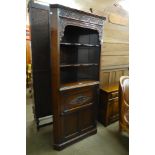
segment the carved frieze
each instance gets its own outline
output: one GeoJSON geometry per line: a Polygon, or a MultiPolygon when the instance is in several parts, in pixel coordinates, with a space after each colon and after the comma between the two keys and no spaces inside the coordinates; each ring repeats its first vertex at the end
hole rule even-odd
{"type": "Polygon", "coordinates": [[[103,29],[103,25],[99,25],[86,22],[82,22],[82,21],[80,22],[76,20],[66,18],[60,17],[60,25],[59,23],[60,28],[59,26],[60,32],[59,31],[60,35],[60,41],[64,35],[65,27],[69,25],[77,26],[82,27],[89,28],[95,30],[97,30],[99,34],[99,39],[101,44],[102,43],[103,29]]]}
{"type": "Polygon", "coordinates": [[[65,17],[73,19],[78,20],[85,22],[88,22],[94,24],[103,25],[103,19],[98,17],[93,16],[85,14],[81,12],[69,10],[70,9],[61,8],[59,14],[59,16],[65,17]]]}
{"type": "Polygon", "coordinates": [[[98,31],[99,35],[99,39],[101,44],[102,42],[103,30],[104,22],[104,18],[98,16],[92,15],[86,14],[88,13],[83,13],[82,11],[72,10],[73,9],[60,8],[59,11],[60,22],[59,26],[60,30],[60,41],[64,35],[65,27],[69,25],[77,26],[82,27],[93,29],[98,31]]]}

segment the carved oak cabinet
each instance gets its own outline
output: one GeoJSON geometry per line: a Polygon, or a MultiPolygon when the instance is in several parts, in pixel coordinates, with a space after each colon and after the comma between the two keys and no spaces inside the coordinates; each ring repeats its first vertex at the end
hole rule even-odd
{"type": "Polygon", "coordinates": [[[97,132],[96,123],[96,114],[99,92],[99,76],[100,56],[101,44],[103,28],[105,17],[102,17],[81,11],[73,9],[59,5],[50,5],[50,19],[52,23],[51,26],[51,56],[52,62],[51,66],[52,70],[52,90],[53,116],[54,120],[53,124],[54,134],[54,147],[57,149],[61,149],[70,144],[83,138],[96,133],[97,132]]]}
{"type": "Polygon", "coordinates": [[[49,5],[50,45],[50,59],[51,89],[51,101],[53,116],[53,126],[54,148],[60,150],[69,145],[79,140],[84,138],[97,132],[96,124],[97,116],[97,107],[99,96],[99,79],[100,57],[101,45],[103,28],[105,17],[99,16],[56,4],[52,5],[49,5]]]}

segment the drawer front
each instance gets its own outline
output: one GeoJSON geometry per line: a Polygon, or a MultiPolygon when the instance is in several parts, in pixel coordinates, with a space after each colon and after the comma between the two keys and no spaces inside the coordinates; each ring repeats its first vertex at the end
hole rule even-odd
{"type": "Polygon", "coordinates": [[[76,110],[74,109],[79,108],[83,106],[86,106],[93,103],[95,99],[94,98],[94,89],[92,87],[88,87],[86,88],[74,89],[67,91],[61,93],[61,112],[66,112],[64,111],[68,112],[68,110],[70,111],[72,110],[76,110]]]}
{"type": "Polygon", "coordinates": [[[111,92],[109,95],[109,99],[115,98],[118,97],[118,92],[111,92]]]}

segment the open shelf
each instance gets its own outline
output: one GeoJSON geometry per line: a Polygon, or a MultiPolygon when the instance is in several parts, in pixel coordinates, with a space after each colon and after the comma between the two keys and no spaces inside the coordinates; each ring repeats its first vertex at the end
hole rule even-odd
{"type": "Polygon", "coordinates": [[[99,63],[100,51],[99,53],[100,49],[99,47],[93,47],[77,46],[62,46],[60,49],[60,61],[61,65],[66,64],[89,64],[93,63],[95,64],[99,63]]]}
{"type": "Polygon", "coordinates": [[[99,81],[91,80],[83,80],[75,82],[70,82],[62,84],[60,88],[60,91],[65,90],[76,88],[78,88],[86,86],[95,85],[99,84],[99,81]]]}
{"type": "Polygon", "coordinates": [[[80,87],[85,87],[83,86],[98,84],[99,78],[99,72],[100,52],[100,48],[101,48],[98,35],[98,31],[74,26],[66,26],[65,29],[64,35],[61,41],[60,46],[60,83],[61,87],[60,90],[64,90],[69,89],[80,87]]]}
{"type": "Polygon", "coordinates": [[[93,80],[98,81],[99,77],[98,70],[99,66],[98,66],[93,65],[93,66],[77,67],[73,66],[67,67],[61,67],[60,72],[60,84],[68,83],[72,82],[83,81],[83,80],[85,81],[89,80],[87,81],[93,80]]]}
{"type": "Polygon", "coordinates": [[[63,67],[81,67],[94,66],[98,66],[98,64],[96,63],[91,63],[87,64],[62,64],[60,65],[61,69],[63,67]]]}
{"type": "Polygon", "coordinates": [[[66,46],[64,45],[69,46],[81,46],[94,47],[99,47],[100,45],[87,44],[75,43],[66,43],[63,42],[59,44],[62,45],[66,46]]]}
{"type": "MultiPolygon", "coordinates": [[[[66,26],[65,29],[64,35],[62,39],[61,44],[66,43],[72,43],[74,45],[100,45],[99,40],[99,35],[97,31],[95,30],[90,29],[86,28],[79,27],[75,26],[66,26]]],[[[72,45],[70,44],[69,44],[67,45],[72,45]]]]}

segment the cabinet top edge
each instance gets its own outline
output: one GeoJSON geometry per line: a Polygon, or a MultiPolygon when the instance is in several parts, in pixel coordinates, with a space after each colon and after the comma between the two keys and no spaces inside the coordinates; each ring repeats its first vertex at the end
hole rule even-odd
{"type": "Polygon", "coordinates": [[[45,5],[37,3],[34,3],[34,2],[30,0],[27,7],[28,7],[28,11],[32,8],[40,9],[50,11],[49,5],[45,5]]]}
{"type": "Polygon", "coordinates": [[[97,15],[92,13],[90,13],[80,10],[73,8],[72,8],[58,4],[50,4],[50,9],[53,8],[61,8],[62,10],[62,8],[74,11],[75,13],[75,11],[78,12],[88,15],[93,16],[99,18],[103,18],[101,19],[106,20],[106,17],[97,15]]]}
{"type": "Polygon", "coordinates": [[[119,84],[114,84],[112,85],[108,85],[100,87],[100,90],[104,91],[108,93],[118,91],[119,87],[119,84]]]}

